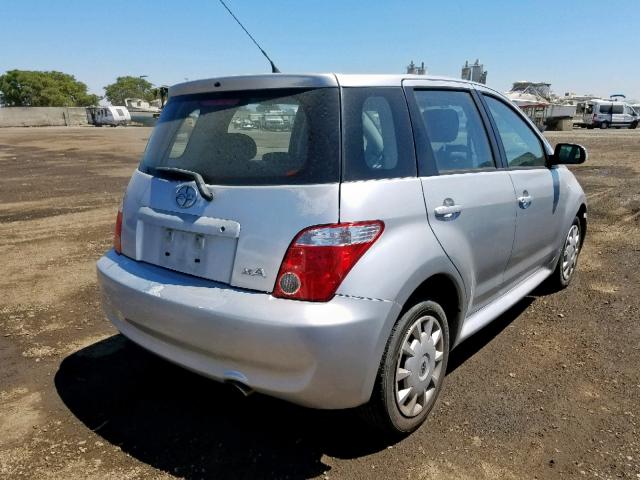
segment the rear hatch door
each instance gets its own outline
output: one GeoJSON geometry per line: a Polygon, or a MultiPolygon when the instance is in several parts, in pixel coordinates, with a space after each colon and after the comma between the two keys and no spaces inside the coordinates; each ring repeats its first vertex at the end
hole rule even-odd
{"type": "Polygon", "coordinates": [[[252,90],[240,92],[205,93],[182,95],[172,98],[164,110],[147,148],[138,175],[144,177],[149,187],[136,205],[135,250],[136,259],[188,274],[255,290],[272,291],[280,264],[291,241],[300,230],[311,225],[336,223],[339,215],[339,99],[337,87],[321,88],[252,90]],[[203,181],[199,186],[195,174],[200,175],[203,181]]]}

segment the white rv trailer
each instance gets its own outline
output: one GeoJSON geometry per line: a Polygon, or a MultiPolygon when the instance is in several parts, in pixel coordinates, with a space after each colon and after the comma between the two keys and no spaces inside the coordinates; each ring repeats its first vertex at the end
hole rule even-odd
{"type": "Polygon", "coordinates": [[[99,127],[106,126],[110,126],[114,127],[120,125],[125,125],[131,121],[131,117],[126,107],[122,106],[105,106],[101,107],[87,107],[87,117],[89,123],[99,127]]]}

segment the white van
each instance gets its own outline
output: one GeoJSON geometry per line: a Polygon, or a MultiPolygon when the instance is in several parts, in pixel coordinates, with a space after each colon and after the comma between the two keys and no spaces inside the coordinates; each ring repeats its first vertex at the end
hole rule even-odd
{"type": "Polygon", "coordinates": [[[87,113],[89,118],[89,123],[99,127],[106,125],[114,127],[118,125],[125,125],[131,121],[131,117],[127,108],[123,106],[106,106],[104,107],[100,107],[88,109],[87,113]]]}
{"type": "Polygon", "coordinates": [[[635,129],[638,125],[640,117],[638,113],[627,103],[622,101],[600,100],[593,100],[586,103],[583,115],[583,124],[589,129],[597,127],[604,129],[611,127],[619,128],[624,127],[635,129]]]}

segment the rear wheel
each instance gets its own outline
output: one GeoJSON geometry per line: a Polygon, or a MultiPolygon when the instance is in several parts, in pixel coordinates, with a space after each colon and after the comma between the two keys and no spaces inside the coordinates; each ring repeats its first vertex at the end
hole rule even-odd
{"type": "Polygon", "coordinates": [[[431,301],[423,301],[416,304],[403,314],[393,329],[384,354],[370,402],[362,407],[363,416],[372,426],[392,435],[408,434],[418,428],[425,420],[435,403],[441,389],[446,371],[449,348],[449,332],[445,312],[438,303],[431,301]]]}
{"type": "Polygon", "coordinates": [[[570,283],[574,275],[576,269],[578,257],[582,246],[582,231],[579,219],[576,216],[566,236],[554,273],[549,277],[548,284],[555,290],[559,290],[567,287],[570,283]]]}
{"type": "Polygon", "coordinates": [[[609,123],[607,122],[602,122],[600,126],[601,129],[607,129],[609,127],[609,123]]]}

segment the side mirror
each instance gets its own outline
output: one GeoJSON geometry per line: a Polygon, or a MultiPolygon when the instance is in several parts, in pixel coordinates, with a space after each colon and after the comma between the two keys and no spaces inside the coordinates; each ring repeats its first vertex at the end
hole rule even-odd
{"type": "Polygon", "coordinates": [[[560,143],[556,145],[553,156],[551,160],[552,165],[567,164],[582,164],[587,160],[588,156],[586,149],[581,145],[565,143],[560,143]]]}

